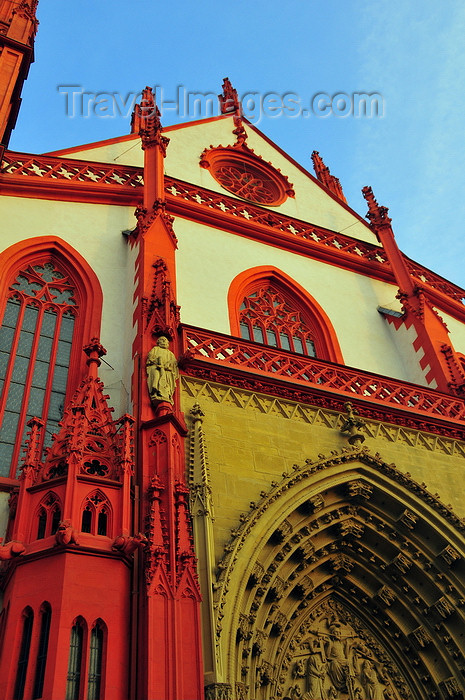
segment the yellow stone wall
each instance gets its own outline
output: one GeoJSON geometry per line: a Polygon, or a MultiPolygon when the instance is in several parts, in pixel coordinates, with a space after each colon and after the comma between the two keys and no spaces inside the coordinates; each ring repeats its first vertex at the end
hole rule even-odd
{"type": "MultiPolygon", "coordinates": [[[[234,685],[233,698],[263,700],[274,696],[267,685],[260,685],[260,668],[269,668],[285,689],[292,683],[293,660],[285,673],[274,674],[281,663],[280,659],[306,614],[304,607],[298,614],[297,603],[287,591],[275,609],[289,621],[291,612],[296,611],[297,620],[282,637],[270,635],[268,620],[275,614],[263,590],[260,598],[248,581],[259,556],[266,571],[272,571],[271,564],[283,561],[270,538],[284,521],[296,534],[303,521],[296,525],[296,511],[291,513],[295,495],[276,499],[269,494],[279,492],[285,474],[294,475],[293,464],[303,468],[306,460],[322,464],[323,456],[341,466],[317,473],[299,487],[312,494],[321,479],[327,479],[319,497],[330,502],[332,485],[360,478],[355,462],[336,461],[342,450],[353,450],[341,429],[346,414],[185,376],[181,380],[182,404],[190,431],[188,462],[191,489],[202,493],[202,499],[195,500],[193,509],[194,533],[202,594],[202,624],[205,684],[225,683],[234,685]],[[250,655],[250,646],[261,634],[265,640],[262,657],[250,655]],[[251,637],[235,638],[243,621],[251,637]],[[252,598],[260,608],[251,608],[252,598]]],[[[440,494],[443,505],[451,504],[456,517],[465,518],[465,505],[461,495],[465,463],[465,442],[390,424],[367,419],[362,430],[366,437],[363,447],[376,459],[377,452],[382,462],[394,466],[418,484],[426,484],[430,494],[440,494]]],[[[358,596],[367,602],[394,583],[378,566],[392,557],[391,533],[387,532],[385,540],[375,547],[367,570],[357,584],[358,596]]],[[[426,533],[428,551],[430,537],[437,540],[431,548],[437,554],[446,542],[459,550],[458,558],[464,557],[465,541],[459,529],[446,529],[423,492],[422,513],[431,524],[429,530],[422,525],[412,536],[412,542],[426,533]]],[[[451,600],[461,596],[454,569],[438,578],[435,585],[418,583],[423,600],[419,618],[432,603],[442,604],[437,596],[446,591],[451,600]]],[[[392,479],[398,471],[388,469],[381,476],[387,485],[386,497],[394,511],[398,502],[409,514],[409,491],[392,479]]],[[[294,565],[290,560],[283,563],[277,574],[286,589],[295,585],[287,578],[294,565]]],[[[327,563],[304,578],[316,586],[329,571],[327,563]]],[[[435,660],[427,659],[429,672],[437,681],[451,673],[449,668],[436,669],[435,660]]],[[[393,621],[406,635],[411,634],[402,615],[393,614],[393,621]]],[[[400,523],[400,542],[412,532],[400,523]]],[[[331,538],[325,553],[319,539],[319,556],[326,557],[331,550],[331,538]]],[[[318,606],[324,599],[324,587],[311,604],[318,606]]],[[[402,590],[414,595],[414,584],[410,581],[402,590]]],[[[372,512],[376,515],[385,498],[380,497],[372,512]]],[[[334,600],[330,597],[326,603],[334,614],[334,600]]],[[[416,556],[414,546],[401,550],[416,556]]],[[[336,541],[334,551],[344,558],[336,541]]],[[[364,534],[360,534],[359,544],[364,546],[364,534]]],[[[368,549],[371,535],[367,528],[368,549]]],[[[363,521],[357,521],[363,533],[363,521]]],[[[390,644],[388,630],[385,643],[390,644]]],[[[415,600],[406,605],[415,607],[415,600]]]]}
{"type": "MultiPolygon", "coordinates": [[[[230,529],[238,526],[240,515],[249,511],[250,501],[260,501],[260,491],[269,491],[272,481],[280,481],[284,472],[292,471],[293,464],[302,465],[306,459],[317,460],[319,454],[330,455],[331,450],[339,451],[348,445],[347,439],[340,431],[344,416],[335,412],[247,391],[182,377],[183,409],[187,418],[193,405],[198,402],[204,413],[203,424],[208,460],[215,519],[214,525],[215,561],[222,559],[224,545],[230,540],[230,529]]],[[[388,424],[367,420],[364,430],[366,437],[365,445],[374,453],[378,452],[384,461],[392,463],[419,483],[425,483],[430,493],[439,494],[444,505],[451,504],[458,517],[465,517],[465,506],[461,485],[465,476],[465,442],[388,424]]]]}

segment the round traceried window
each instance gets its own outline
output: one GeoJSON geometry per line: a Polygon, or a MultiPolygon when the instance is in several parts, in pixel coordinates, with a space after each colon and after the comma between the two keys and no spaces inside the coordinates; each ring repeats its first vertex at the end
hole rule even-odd
{"type": "Polygon", "coordinates": [[[276,206],[284,202],[288,196],[294,197],[294,192],[287,178],[278,170],[258,157],[251,151],[243,149],[225,148],[220,147],[204,151],[200,162],[201,166],[209,169],[211,174],[218,183],[227,190],[239,197],[253,203],[270,206],[276,206]]]}

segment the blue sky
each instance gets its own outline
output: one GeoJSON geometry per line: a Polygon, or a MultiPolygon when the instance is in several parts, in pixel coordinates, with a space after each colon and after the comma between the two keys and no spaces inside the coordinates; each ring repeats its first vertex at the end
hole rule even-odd
{"type": "MultiPolygon", "coordinates": [[[[308,115],[295,117],[285,113],[264,117],[257,126],[306,168],[311,169],[310,153],[318,149],[334,175],[338,176],[350,205],[364,216],[367,208],[359,190],[365,185],[371,185],[379,202],[389,207],[398,244],[407,255],[464,287],[465,143],[463,123],[465,111],[465,4],[458,0],[377,0],[325,0],[289,0],[285,4],[276,0],[210,0],[166,2],[147,0],[39,0],[40,25],[36,43],[36,58],[23,92],[23,105],[9,147],[26,152],[43,152],[129,133],[129,120],[118,115],[96,116],[94,108],[88,117],[66,115],[65,98],[57,86],[79,85],[88,93],[119,93],[123,99],[147,85],[161,85],[166,99],[173,99],[180,84],[189,92],[219,93],[223,77],[228,76],[240,94],[294,93],[304,105],[311,105],[314,94],[380,93],[384,100],[384,116],[375,118],[308,115]]],[[[162,116],[165,125],[181,121],[173,109],[162,116]]]]}

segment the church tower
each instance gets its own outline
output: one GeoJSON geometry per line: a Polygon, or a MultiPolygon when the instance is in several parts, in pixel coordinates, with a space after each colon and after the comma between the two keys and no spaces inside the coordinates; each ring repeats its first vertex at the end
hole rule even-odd
{"type": "Polygon", "coordinates": [[[127,415],[114,422],[96,372],[105,349],[94,339],[85,349],[88,367],[87,374],[65,412],[60,429],[45,460],[40,459],[40,448],[44,422],[36,417],[31,420],[26,456],[21,470],[19,492],[15,499],[10,543],[0,548],[0,557],[5,560],[4,578],[3,649],[0,671],[0,694],[6,698],[46,698],[50,700],[103,697],[102,678],[106,678],[106,697],[126,698],[129,677],[130,597],[134,551],[144,539],[131,537],[132,517],[130,488],[133,471],[133,419],[127,415]]]}
{"type": "Polygon", "coordinates": [[[8,145],[12,129],[14,128],[21,102],[21,93],[24,81],[27,77],[30,65],[34,59],[34,39],[36,34],[38,23],[36,16],[38,0],[0,0],[0,156],[8,145]]]}

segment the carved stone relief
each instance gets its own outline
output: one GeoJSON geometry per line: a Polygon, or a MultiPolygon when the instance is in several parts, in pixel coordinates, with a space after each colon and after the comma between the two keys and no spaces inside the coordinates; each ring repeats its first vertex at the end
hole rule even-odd
{"type": "Polygon", "coordinates": [[[293,653],[288,662],[283,664],[279,678],[281,695],[292,700],[406,700],[411,697],[406,683],[390,658],[358,620],[334,600],[329,600],[320,606],[301,627],[297,636],[298,643],[290,647],[293,653]]]}

